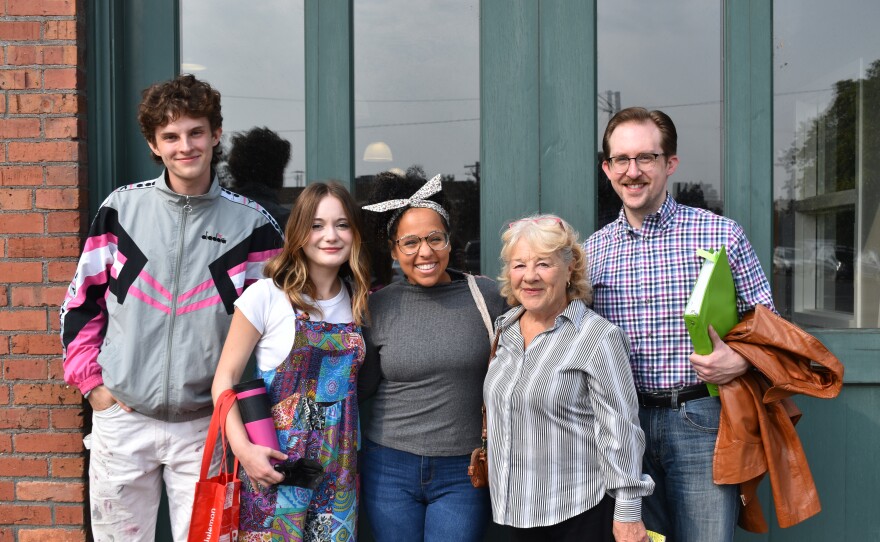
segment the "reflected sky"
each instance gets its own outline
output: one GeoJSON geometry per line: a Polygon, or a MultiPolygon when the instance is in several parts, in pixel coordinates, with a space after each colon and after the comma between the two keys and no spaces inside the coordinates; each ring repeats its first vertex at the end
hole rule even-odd
{"type": "Polygon", "coordinates": [[[357,176],[372,174],[392,168],[404,170],[412,164],[421,164],[429,177],[439,173],[452,175],[461,180],[468,178],[466,166],[479,161],[479,3],[442,0],[354,0],[355,146],[355,172],[357,176]],[[367,144],[383,141],[391,148],[393,160],[389,162],[365,162],[362,158],[367,144]]]}
{"type": "MultiPolygon", "coordinates": [[[[678,153],[681,163],[669,183],[708,183],[718,191],[714,196],[721,200],[721,74],[721,3],[701,0],[684,0],[673,3],[630,0],[598,0],[597,5],[597,84],[599,96],[604,96],[606,91],[620,92],[620,108],[636,106],[662,110],[671,117],[678,131],[678,153]]],[[[601,139],[610,116],[601,97],[597,111],[597,150],[601,150],[601,139]]]]}
{"type": "Polygon", "coordinates": [[[242,2],[238,0],[181,0],[181,69],[209,82],[221,92],[224,121],[224,143],[228,149],[228,138],[236,131],[245,131],[255,126],[267,126],[291,142],[291,159],[285,174],[285,185],[294,185],[296,170],[305,170],[305,140],[303,0],[262,0],[255,2],[242,2]]]}

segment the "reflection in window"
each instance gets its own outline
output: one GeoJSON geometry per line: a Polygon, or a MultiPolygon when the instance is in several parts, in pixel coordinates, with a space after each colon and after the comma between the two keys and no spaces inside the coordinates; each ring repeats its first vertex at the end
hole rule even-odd
{"type": "MultiPolygon", "coordinates": [[[[355,124],[355,197],[365,200],[376,173],[391,170],[405,177],[408,170],[429,179],[438,174],[443,175],[443,188],[450,206],[452,235],[452,268],[480,272],[479,249],[479,117],[479,2],[440,2],[422,3],[403,0],[354,0],[353,5],[354,22],[355,124]]],[[[380,243],[371,250],[378,280],[382,283],[392,267],[386,243],[380,243]]]]}
{"type": "Polygon", "coordinates": [[[681,203],[712,210],[720,214],[723,208],[721,148],[721,2],[650,3],[633,0],[599,0],[597,4],[597,42],[598,50],[597,73],[598,103],[597,150],[598,186],[598,227],[617,219],[621,204],[600,166],[602,137],[608,121],[621,108],[636,106],[662,110],[671,117],[677,128],[680,165],[669,181],[668,192],[681,203]],[[644,31],[646,22],[653,29],[649,32],[644,31]]]}
{"type": "Polygon", "coordinates": [[[234,0],[187,0],[180,3],[181,49],[180,72],[193,74],[207,81],[221,93],[224,122],[223,147],[229,149],[230,138],[234,133],[247,131],[254,127],[268,127],[291,143],[291,157],[284,173],[284,186],[303,186],[305,177],[304,41],[302,36],[304,25],[303,0],[262,0],[258,2],[242,2],[234,0]]]}
{"type": "Polygon", "coordinates": [[[880,40],[872,25],[880,15],[880,4],[865,0],[847,0],[831,6],[818,0],[777,0],[774,4],[774,230],[773,287],[778,309],[786,317],[805,326],[837,328],[880,327],[880,215],[880,165],[880,115],[880,40]],[[835,35],[835,40],[815,40],[816,35],[835,35]]]}

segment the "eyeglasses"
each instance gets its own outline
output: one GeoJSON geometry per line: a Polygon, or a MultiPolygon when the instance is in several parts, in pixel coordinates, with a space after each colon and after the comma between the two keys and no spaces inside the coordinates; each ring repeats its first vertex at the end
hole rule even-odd
{"type": "Polygon", "coordinates": [[[407,235],[396,240],[395,243],[403,254],[408,255],[416,254],[419,251],[422,241],[425,241],[432,250],[437,251],[446,249],[449,245],[449,233],[441,231],[433,231],[422,237],[414,235],[407,235]]]}
{"type": "Polygon", "coordinates": [[[617,174],[625,173],[629,168],[630,161],[635,160],[637,166],[640,171],[645,172],[650,171],[654,168],[657,158],[666,155],[663,153],[640,153],[634,157],[630,157],[623,155],[609,157],[606,161],[613,172],[617,174]]]}
{"type": "Polygon", "coordinates": [[[513,228],[517,224],[524,222],[529,222],[544,226],[551,225],[562,224],[562,219],[555,217],[544,217],[540,218],[525,218],[521,219],[508,223],[508,228],[513,228]]]}

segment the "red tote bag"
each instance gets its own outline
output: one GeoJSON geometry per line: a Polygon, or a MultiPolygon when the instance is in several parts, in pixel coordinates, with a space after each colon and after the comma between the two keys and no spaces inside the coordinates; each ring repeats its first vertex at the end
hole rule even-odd
{"type": "Polygon", "coordinates": [[[228,464],[225,460],[227,445],[225,434],[225,423],[227,414],[235,402],[235,393],[231,390],[227,390],[219,397],[212,416],[205,445],[199,480],[196,485],[195,495],[188,538],[188,542],[231,542],[236,540],[239,523],[239,506],[240,481],[237,475],[238,469],[238,459],[234,463],[233,470],[229,473],[228,464]],[[220,472],[216,477],[208,478],[209,469],[219,432],[221,438],[223,453],[220,472]]]}

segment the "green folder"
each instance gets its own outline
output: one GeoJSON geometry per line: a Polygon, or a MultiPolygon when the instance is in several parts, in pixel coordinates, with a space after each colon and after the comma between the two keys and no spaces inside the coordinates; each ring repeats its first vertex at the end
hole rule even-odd
{"type": "MultiPolygon", "coordinates": [[[[718,250],[697,250],[697,255],[705,259],[692,292],[688,300],[683,317],[696,353],[702,355],[710,354],[714,349],[708,333],[708,326],[711,324],[720,337],[724,337],[739,321],[737,310],[735,285],[724,245],[718,250]]],[[[717,396],[717,386],[708,383],[710,393],[717,396]]]]}

